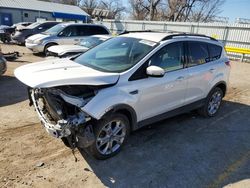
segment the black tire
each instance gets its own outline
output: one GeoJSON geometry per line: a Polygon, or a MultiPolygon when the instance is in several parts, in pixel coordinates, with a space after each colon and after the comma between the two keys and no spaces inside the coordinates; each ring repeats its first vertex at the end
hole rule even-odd
{"type": "Polygon", "coordinates": [[[61,139],[65,146],[69,148],[71,148],[71,147],[67,138],[64,137],[61,139]]]}
{"type": "Polygon", "coordinates": [[[48,48],[52,46],[58,45],[54,43],[50,43],[48,44],[44,47],[44,54],[46,57],[49,56],[48,48]]]}
{"type": "MultiPolygon", "coordinates": [[[[125,143],[130,132],[130,126],[128,118],[124,115],[120,113],[114,113],[110,114],[104,118],[96,122],[93,126],[95,137],[95,141],[88,149],[91,155],[92,154],[96,159],[103,160],[112,157],[120,152],[121,149],[124,144],[125,143]],[[99,135],[103,133],[102,129],[106,126],[111,122],[115,121],[116,120],[121,121],[125,126],[125,135],[124,139],[122,143],[118,149],[114,151],[110,151],[112,152],[108,154],[103,154],[99,151],[97,147],[98,143],[97,139],[99,135]]],[[[124,132],[124,129],[122,129],[123,130],[124,132]]]]}
{"type": "Polygon", "coordinates": [[[198,113],[203,116],[206,117],[211,117],[215,116],[218,112],[220,108],[223,96],[223,92],[221,88],[217,87],[215,87],[215,88],[211,90],[206,99],[205,104],[204,106],[199,109],[198,108],[198,113]],[[211,113],[210,109],[209,111],[209,103],[211,102],[212,98],[216,93],[220,95],[221,97],[220,96],[219,106],[218,104],[214,113],[211,113]]]}

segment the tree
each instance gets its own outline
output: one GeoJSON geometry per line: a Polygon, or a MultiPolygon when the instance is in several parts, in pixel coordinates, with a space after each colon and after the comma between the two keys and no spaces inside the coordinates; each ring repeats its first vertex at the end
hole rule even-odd
{"type": "Polygon", "coordinates": [[[100,6],[98,6],[102,9],[111,11],[110,12],[108,18],[111,19],[113,19],[117,18],[117,19],[121,18],[121,14],[126,10],[126,6],[125,8],[120,0],[103,0],[100,2],[100,6]]]}
{"type": "Polygon", "coordinates": [[[84,11],[90,15],[92,15],[93,10],[96,8],[97,8],[99,2],[96,0],[81,0],[81,6],[84,11]]]}
{"type": "Polygon", "coordinates": [[[220,8],[222,4],[223,4],[225,0],[167,0],[168,6],[169,7],[168,20],[173,21],[182,21],[186,22],[187,21],[204,22],[208,22],[212,20],[220,11],[220,8]]]}
{"type": "Polygon", "coordinates": [[[142,20],[146,19],[151,20],[156,20],[179,21],[185,21],[183,22],[190,21],[209,22],[220,12],[220,8],[222,4],[223,4],[225,0],[164,0],[130,0],[129,2],[131,9],[131,16],[133,19],[142,20]]]}
{"type": "Polygon", "coordinates": [[[130,0],[129,3],[132,9],[132,17],[141,20],[146,19],[151,20],[155,20],[159,11],[157,10],[160,10],[160,7],[162,0],[146,0],[148,1],[142,0],[130,0]]]}

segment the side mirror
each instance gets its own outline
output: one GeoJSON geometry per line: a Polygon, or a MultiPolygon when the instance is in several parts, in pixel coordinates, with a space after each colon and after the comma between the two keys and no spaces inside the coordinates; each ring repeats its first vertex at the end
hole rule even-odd
{"type": "Polygon", "coordinates": [[[163,77],[165,73],[164,69],[161,68],[161,67],[150,65],[152,66],[147,67],[146,72],[148,76],[155,77],[163,77]]]}

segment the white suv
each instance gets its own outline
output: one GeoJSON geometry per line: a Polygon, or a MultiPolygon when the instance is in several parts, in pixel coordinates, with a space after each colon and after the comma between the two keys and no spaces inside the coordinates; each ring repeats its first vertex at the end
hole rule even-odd
{"type": "Polygon", "coordinates": [[[71,148],[87,148],[97,159],[105,159],[118,153],[126,140],[130,132],[149,124],[189,110],[198,109],[200,113],[207,117],[212,117],[218,112],[222,99],[225,95],[229,78],[230,68],[229,60],[226,55],[222,44],[213,38],[202,35],[181,34],[149,32],[130,32],[109,40],[93,48],[75,59],[54,59],[23,66],[15,70],[16,77],[29,86],[30,99],[35,108],[44,127],[54,137],[61,138],[66,145],[71,148]]]}

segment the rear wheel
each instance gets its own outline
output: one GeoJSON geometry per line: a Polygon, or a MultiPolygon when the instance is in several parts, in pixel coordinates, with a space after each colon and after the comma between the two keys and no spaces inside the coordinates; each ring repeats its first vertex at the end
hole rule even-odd
{"type": "Polygon", "coordinates": [[[218,87],[216,87],[210,92],[206,99],[205,105],[201,108],[199,109],[199,113],[204,116],[207,117],[211,117],[215,116],[218,112],[221,105],[222,100],[223,96],[223,91],[218,87]]]}
{"type": "Polygon", "coordinates": [[[129,122],[128,118],[124,115],[119,113],[114,113],[104,119],[98,121],[94,126],[95,138],[96,138],[94,143],[89,148],[90,152],[95,158],[100,159],[106,159],[111,157],[115,155],[120,151],[126,140],[129,134],[130,130],[129,122]]]}

